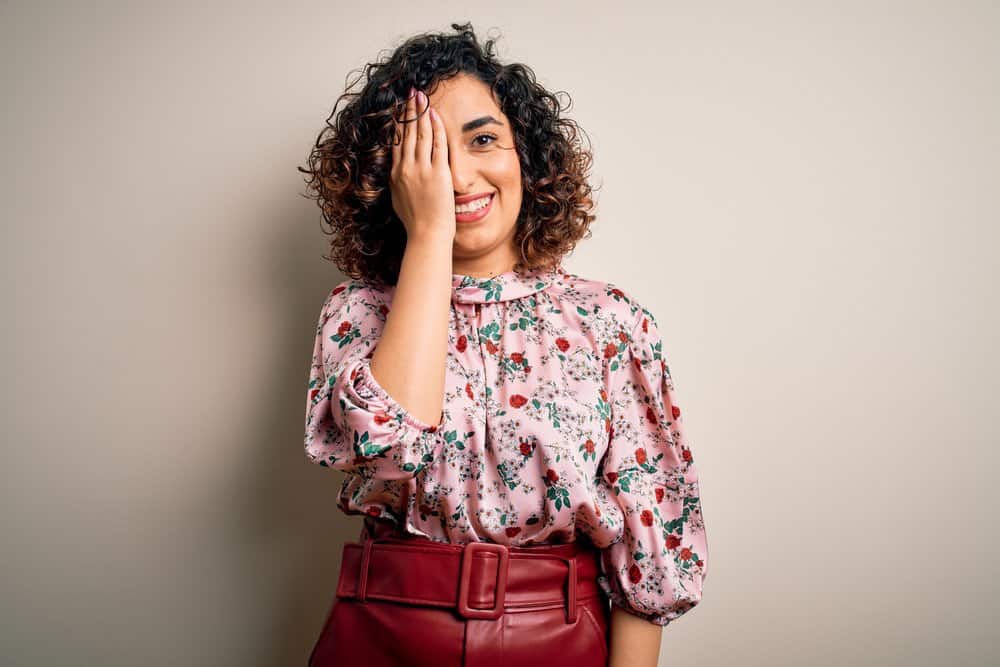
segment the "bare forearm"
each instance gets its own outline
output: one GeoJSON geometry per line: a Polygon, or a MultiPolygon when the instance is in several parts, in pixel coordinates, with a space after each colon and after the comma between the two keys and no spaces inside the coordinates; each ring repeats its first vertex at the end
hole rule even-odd
{"type": "Polygon", "coordinates": [[[452,256],[453,239],[443,236],[426,236],[408,240],[401,264],[400,273],[391,307],[371,362],[372,373],[378,383],[405,409],[415,417],[429,424],[437,424],[441,417],[444,389],[451,288],[452,256]]]}
{"type": "Polygon", "coordinates": [[[617,606],[612,606],[609,667],[657,667],[658,657],[663,628],[646,620],[625,611],[617,606]]]}

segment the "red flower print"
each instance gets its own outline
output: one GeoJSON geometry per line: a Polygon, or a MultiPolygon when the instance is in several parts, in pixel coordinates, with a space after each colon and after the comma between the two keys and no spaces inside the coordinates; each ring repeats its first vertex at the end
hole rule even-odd
{"type": "Polygon", "coordinates": [[[510,405],[515,408],[519,408],[523,406],[529,400],[525,396],[518,394],[513,394],[509,400],[510,405]]]}
{"type": "Polygon", "coordinates": [[[474,396],[471,384],[467,383],[466,383],[465,387],[465,391],[470,400],[474,400],[474,396]]]}
{"type": "Polygon", "coordinates": [[[623,298],[626,296],[625,295],[621,290],[616,288],[612,288],[610,291],[612,295],[613,295],[619,298],[623,298]]]}
{"type": "Polygon", "coordinates": [[[570,345],[568,341],[562,337],[558,337],[555,342],[556,346],[558,347],[560,351],[564,352],[568,349],[570,345]]]}
{"type": "Polygon", "coordinates": [[[682,449],[682,456],[683,460],[687,462],[691,462],[692,460],[692,455],[690,450],[686,448],[682,449]]]}
{"type": "Polygon", "coordinates": [[[320,391],[317,387],[317,389],[312,389],[310,392],[310,401],[314,401],[317,395],[318,395],[320,391]]]}
{"type": "Polygon", "coordinates": [[[618,351],[617,346],[613,343],[608,343],[604,350],[604,354],[605,358],[610,358],[616,355],[618,351]]]}
{"type": "Polygon", "coordinates": [[[546,478],[550,481],[548,482],[555,483],[559,481],[559,477],[556,471],[550,468],[546,471],[546,478]]]}
{"type": "Polygon", "coordinates": [[[365,511],[367,515],[378,517],[381,513],[381,509],[377,506],[369,506],[365,511]]]}
{"type": "Polygon", "coordinates": [[[618,337],[621,342],[627,342],[628,340],[628,335],[626,332],[622,331],[618,333],[618,337]]]}
{"type": "Polygon", "coordinates": [[[666,539],[665,544],[666,548],[673,549],[677,548],[680,544],[680,538],[675,535],[668,535],[666,539]]]}
{"type": "Polygon", "coordinates": [[[672,405],[671,408],[672,418],[675,420],[679,418],[681,413],[680,409],[675,405],[672,405]]]}
{"type": "Polygon", "coordinates": [[[681,550],[679,555],[682,560],[689,560],[692,555],[690,548],[686,547],[681,550]]]}
{"type": "Polygon", "coordinates": [[[374,415],[373,420],[376,425],[382,425],[390,421],[391,417],[387,413],[383,412],[380,412],[374,415]]]}
{"type": "Polygon", "coordinates": [[[516,352],[509,355],[512,361],[517,364],[523,364],[524,358],[522,353],[516,352]]]}
{"type": "Polygon", "coordinates": [[[606,472],[606,477],[609,482],[613,484],[617,481],[618,477],[619,476],[617,472],[608,472],[607,474],[606,472]]]}
{"type": "Polygon", "coordinates": [[[610,419],[606,419],[605,422],[605,429],[609,434],[609,438],[613,437],[613,431],[612,424],[610,419]]]}
{"type": "Polygon", "coordinates": [[[641,327],[643,332],[648,332],[648,318],[644,317],[642,322],[642,326],[641,327]]]}
{"type": "Polygon", "coordinates": [[[599,393],[599,395],[602,401],[607,402],[608,398],[608,396],[606,390],[602,388],[599,393]]]}
{"type": "Polygon", "coordinates": [[[498,348],[494,342],[489,340],[486,343],[487,350],[491,354],[497,354],[498,348]]]}
{"type": "Polygon", "coordinates": [[[658,422],[656,414],[652,407],[653,406],[648,406],[645,415],[648,422],[655,424],[658,422]]]}
{"type": "Polygon", "coordinates": [[[632,360],[633,364],[635,367],[636,371],[641,373],[643,369],[642,368],[642,363],[641,359],[637,357],[633,357],[632,360]]]}
{"type": "Polygon", "coordinates": [[[632,564],[629,569],[629,578],[632,584],[637,584],[641,580],[642,574],[639,568],[636,564],[632,564]]]}
{"type": "Polygon", "coordinates": [[[456,345],[457,352],[464,353],[467,347],[468,340],[466,335],[462,333],[457,340],[456,345]]]}
{"type": "Polygon", "coordinates": [[[514,537],[521,532],[521,527],[516,526],[506,527],[505,532],[508,537],[514,537]]]}
{"type": "Polygon", "coordinates": [[[336,295],[345,290],[346,289],[346,285],[341,285],[337,287],[332,291],[332,295],[336,295]]]}
{"type": "Polygon", "coordinates": [[[587,453],[593,453],[595,449],[595,443],[591,439],[587,439],[584,444],[584,448],[587,453]]]}
{"type": "Polygon", "coordinates": [[[656,503],[658,504],[662,502],[664,497],[665,491],[664,487],[656,487],[655,490],[656,503]]]}
{"type": "Polygon", "coordinates": [[[640,447],[635,450],[635,456],[637,463],[641,465],[645,463],[647,459],[647,455],[645,449],[640,447]]]}
{"type": "Polygon", "coordinates": [[[532,367],[529,365],[524,367],[524,370],[526,374],[530,373],[532,367]]]}
{"type": "Polygon", "coordinates": [[[594,506],[595,515],[600,518],[602,514],[599,506],[595,503],[594,506]]]}
{"type": "Polygon", "coordinates": [[[700,568],[703,566],[703,561],[699,559],[699,560],[694,561],[696,562],[696,566],[700,568]]]}
{"type": "Polygon", "coordinates": [[[339,325],[338,330],[339,335],[343,336],[349,333],[352,327],[352,322],[345,320],[339,325]]]}
{"type": "Polygon", "coordinates": [[[384,304],[379,305],[379,310],[380,314],[384,316],[388,314],[389,310],[389,308],[384,304]]]}
{"type": "Polygon", "coordinates": [[[522,441],[520,445],[520,450],[521,454],[525,456],[529,456],[532,452],[532,448],[530,443],[522,441]]]}
{"type": "Polygon", "coordinates": [[[653,526],[654,517],[653,513],[649,509],[644,509],[641,513],[640,517],[641,519],[641,523],[645,526],[653,526]]]}

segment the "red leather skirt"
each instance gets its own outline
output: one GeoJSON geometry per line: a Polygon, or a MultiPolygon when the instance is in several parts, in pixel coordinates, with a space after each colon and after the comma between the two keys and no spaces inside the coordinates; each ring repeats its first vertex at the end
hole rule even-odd
{"type": "Polygon", "coordinates": [[[360,542],[344,544],[336,596],[309,660],[309,667],[350,666],[505,667],[532,666],[604,667],[607,663],[611,606],[596,580],[599,570],[599,553],[588,541],[523,547],[477,542],[464,545],[451,545],[397,533],[391,524],[366,517],[360,542]]]}

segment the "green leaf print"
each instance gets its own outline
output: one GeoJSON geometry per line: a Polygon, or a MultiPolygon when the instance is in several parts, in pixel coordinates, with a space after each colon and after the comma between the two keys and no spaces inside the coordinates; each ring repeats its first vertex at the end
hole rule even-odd
{"type": "Polygon", "coordinates": [[[512,490],[516,488],[517,482],[513,474],[508,465],[508,462],[504,461],[497,466],[497,471],[505,485],[512,490]]]}
{"type": "Polygon", "coordinates": [[[499,342],[501,337],[500,326],[497,322],[491,322],[485,326],[480,328],[479,330],[480,344],[491,339],[494,343],[499,342]]]}
{"type": "Polygon", "coordinates": [[[458,440],[458,431],[453,429],[452,430],[443,432],[443,438],[446,445],[450,445],[459,450],[464,450],[465,444],[462,440],[458,440]]]}
{"type": "Polygon", "coordinates": [[[563,487],[551,486],[546,493],[546,497],[554,501],[554,506],[556,510],[560,510],[564,506],[568,508],[570,505],[568,490],[563,487]]]}
{"type": "Polygon", "coordinates": [[[560,429],[560,424],[559,413],[558,408],[554,402],[545,403],[549,411],[548,417],[552,424],[555,429],[560,429]]]}

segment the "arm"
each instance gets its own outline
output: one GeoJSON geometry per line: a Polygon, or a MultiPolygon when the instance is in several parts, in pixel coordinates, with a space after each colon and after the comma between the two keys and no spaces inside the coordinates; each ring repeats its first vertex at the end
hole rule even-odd
{"type": "Polygon", "coordinates": [[[657,667],[662,631],[662,627],[632,614],[617,606],[612,606],[610,637],[609,667],[657,667]]]}
{"type": "Polygon", "coordinates": [[[647,650],[631,646],[633,641],[653,652],[655,630],[640,624],[665,627],[699,603],[707,570],[708,551],[700,502],[698,474],[686,436],[657,322],[649,311],[639,306],[636,322],[619,332],[609,346],[611,419],[609,441],[598,480],[616,502],[620,514],[612,518],[622,524],[622,537],[603,549],[601,584],[614,605],[613,626],[619,628],[619,637],[611,637],[619,652],[647,650]]]}
{"type": "MultiPolygon", "coordinates": [[[[317,329],[306,411],[305,449],[308,458],[317,464],[376,479],[405,479],[417,475],[442,449],[443,403],[451,281],[451,250],[455,229],[453,197],[444,131],[439,119],[434,120],[433,155],[430,159],[431,121],[426,113],[404,126],[420,125],[420,141],[415,130],[401,128],[402,140],[394,143],[390,182],[394,208],[406,226],[407,238],[391,310],[384,316],[384,304],[375,303],[368,290],[351,281],[333,289],[324,306],[317,329]]],[[[407,116],[413,116],[413,97],[407,103],[407,116]]]]}
{"type": "Polygon", "coordinates": [[[378,347],[383,328],[385,305],[373,290],[358,281],[348,280],[334,288],[325,301],[317,327],[306,408],[305,451],[308,458],[319,465],[374,479],[403,479],[415,476],[435,457],[443,445],[441,433],[443,414],[437,422],[427,422],[411,413],[382,386],[372,373],[371,365],[373,348],[378,347]]]}
{"type": "Polygon", "coordinates": [[[393,302],[371,361],[372,373],[379,384],[412,414],[425,423],[436,424],[442,417],[451,287],[451,241],[446,237],[439,238],[430,237],[407,240],[393,302]]]}

